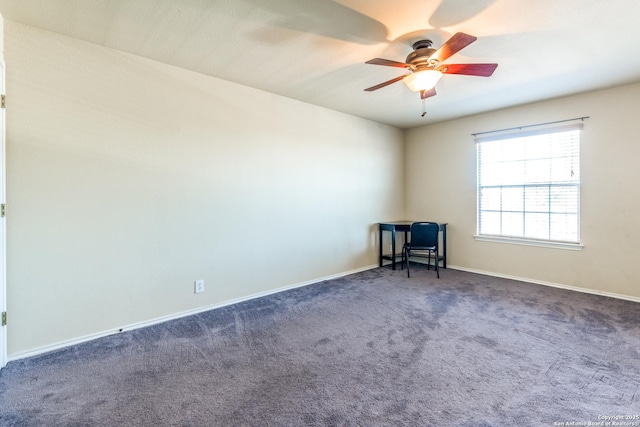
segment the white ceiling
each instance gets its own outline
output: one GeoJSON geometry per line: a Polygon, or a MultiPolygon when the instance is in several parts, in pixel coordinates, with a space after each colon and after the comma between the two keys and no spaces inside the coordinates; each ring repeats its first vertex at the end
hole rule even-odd
{"type": "Polygon", "coordinates": [[[640,81],[640,0],[227,0],[0,0],[0,13],[7,19],[281,95],[402,128],[408,128],[476,113],[561,96],[640,81]],[[477,36],[477,41],[448,59],[446,63],[498,62],[499,66],[491,78],[445,75],[437,86],[438,95],[426,101],[428,114],[422,118],[419,95],[410,91],[400,82],[373,92],[362,90],[405,73],[404,69],[364,64],[367,60],[379,57],[403,62],[414,41],[429,37],[437,48],[457,31],[477,36]]]}

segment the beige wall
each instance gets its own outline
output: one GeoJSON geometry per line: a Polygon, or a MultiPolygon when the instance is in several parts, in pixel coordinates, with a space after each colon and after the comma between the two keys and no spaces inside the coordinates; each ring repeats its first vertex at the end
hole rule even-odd
{"type": "Polygon", "coordinates": [[[8,348],[10,358],[124,326],[376,265],[376,221],[403,217],[403,132],[397,129],[6,21],[5,28],[7,91],[12,106],[7,110],[8,242],[8,306],[11,313],[8,348]],[[205,279],[206,293],[194,295],[193,280],[205,279]]]}
{"type": "Polygon", "coordinates": [[[449,222],[449,263],[456,267],[640,298],[640,285],[634,264],[638,255],[640,200],[638,196],[640,145],[633,121],[640,111],[640,84],[591,93],[476,116],[404,131],[6,21],[4,39],[9,107],[7,111],[8,261],[9,357],[15,357],[123,327],[376,265],[376,222],[382,219],[421,218],[449,222]],[[582,252],[474,241],[476,211],[475,148],[471,133],[582,116],[587,116],[582,147],[582,252]],[[205,294],[193,294],[193,280],[206,280],[205,294]]]}
{"type": "Polygon", "coordinates": [[[452,266],[586,289],[591,291],[640,298],[640,275],[637,264],[640,253],[640,191],[637,186],[640,181],[640,138],[636,119],[640,114],[640,84],[625,86],[483,114],[410,130],[406,135],[406,213],[409,218],[431,219],[449,222],[449,260],[452,266]],[[590,115],[582,134],[581,157],[581,239],[585,249],[576,251],[476,241],[473,237],[476,231],[476,156],[472,133],[573,118],[590,115]]]}

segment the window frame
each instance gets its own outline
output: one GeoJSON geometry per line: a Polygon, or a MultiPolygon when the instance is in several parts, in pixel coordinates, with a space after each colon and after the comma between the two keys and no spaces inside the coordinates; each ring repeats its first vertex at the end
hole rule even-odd
{"type": "MultiPolygon", "coordinates": [[[[479,241],[485,241],[574,250],[580,250],[585,246],[581,243],[580,192],[582,178],[578,172],[577,182],[565,182],[549,177],[547,181],[529,182],[525,179],[512,185],[518,188],[522,188],[523,194],[523,201],[527,201],[524,195],[527,188],[548,187],[550,192],[552,187],[561,186],[565,188],[576,187],[577,197],[576,219],[577,235],[577,241],[556,240],[537,237],[514,236],[503,233],[501,224],[500,234],[481,234],[482,215],[483,211],[481,201],[482,189],[499,188],[501,193],[509,185],[482,185],[481,179],[482,167],[479,144],[488,142],[509,140],[537,136],[555,134],[570,131],[578,131],[577,146],[577,159],[579,172],[581,152],[583,123],[568,124],[570,125],[538,127],[531,130],[529,126],[525,131],[523,128],[509,129],[505,131],[487,132],[480,134],[474,134],[476,145],[476,232],[474,238],[479,241]]],[[[524,222],[528,211],[530,215],[537,213],[523,206],[521,211],[524,222]]],[[[531,161],[532,157],[522,157],[521,162],[531,161]]],[[[501,204],[499,210],[501,217],[505,211],[501,204]]],[[[552,215],[552,208],[548,206],[548,215],[552,215]]],[[[556,158],[561,156],[551,156],[549,161],[556,158]]]]}

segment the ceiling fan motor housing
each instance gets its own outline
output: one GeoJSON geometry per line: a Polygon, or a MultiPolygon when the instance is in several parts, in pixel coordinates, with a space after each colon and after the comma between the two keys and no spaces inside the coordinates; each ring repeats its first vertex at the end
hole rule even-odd
{"type": "Polygon", "coordinates": [[[428,67],[432,68],[436,65],[429,61],[429,59],[436,51],[436,49],[431,48],[432,42],[431,40],[419,40],[412,45],[414,51],[409,54],[406,59],[405,63],[412,65],[412,70],[417,70],[428,67]]]}

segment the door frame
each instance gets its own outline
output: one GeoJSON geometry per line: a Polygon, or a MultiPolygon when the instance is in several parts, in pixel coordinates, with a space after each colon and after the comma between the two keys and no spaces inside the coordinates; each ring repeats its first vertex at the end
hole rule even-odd
{"type": "MultiPolygon", "coordinates": [[[[4,208],[6,204],[6,131],[5,110],[4,105],[0,109],[0,204],[2,204],[3,212],[0,216],[0,313],[6,313],[7,309],[6,264],[6,217],[4,213],[4,208]]],[[[7,355],[7,325],[0,325],[0,368],[4,367],[8,362],[7,355]]],[[[5,71],[6,71],[4,59],[0,56],[0,93],[4,98],[5,94],[5,71]]]]}

